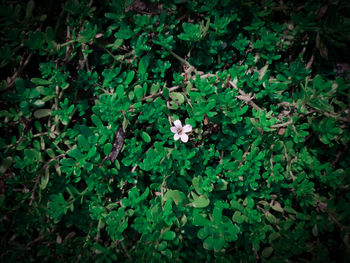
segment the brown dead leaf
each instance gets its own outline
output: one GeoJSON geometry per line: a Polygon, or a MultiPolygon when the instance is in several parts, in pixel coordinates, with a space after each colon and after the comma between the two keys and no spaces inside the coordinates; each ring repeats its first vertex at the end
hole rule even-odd
{"type": "Polygon", "coordinates": [[[279,135],[284,135],[286,128],[280,128],[278,132],[279,135]]]}
{"type": "Polygon", "coordinates": [[[208,125],[209,121],[209,117],[205,114],[204,113],[203,121],[204,125],[208,125]]]}

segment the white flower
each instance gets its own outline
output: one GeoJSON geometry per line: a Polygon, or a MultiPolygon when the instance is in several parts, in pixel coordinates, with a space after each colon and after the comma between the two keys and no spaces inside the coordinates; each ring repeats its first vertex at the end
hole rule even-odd
{"type": "Polygon", "coordinates": [[[181,141],[186,143],[188,140],[188,136],[186,133],[187,131],[187,133],[192,131],[192,126],[188,124],[182,127],[181,121],[179,120],[177,120],[173,122],[175,126],[171,127],[170,129],[174,134],[174,140],[177,140],[181,138],[181,141]]]}

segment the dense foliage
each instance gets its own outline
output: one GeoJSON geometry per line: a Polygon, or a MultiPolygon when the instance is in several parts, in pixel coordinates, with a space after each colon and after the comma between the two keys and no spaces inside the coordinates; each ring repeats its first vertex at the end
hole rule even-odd
{"type": "Polygon", "coordinates": [[[35,1],[2,1],[0,8],[1,39],[0,54],[1,81],[0,142],[0,202],[1,262],[51,261],[58,262],[159,262],[344,262],[350,257],[350,157],[349,153],[350,91],[349,77],[350,7],[346,1],[301,1],[203,0],[149,1],[133,0],[84,1],[80,0],[50,1],[40,4],[35,1]],[[188,142],[175,141],[171,128],[175,119],[192,126],[188,142]]]}

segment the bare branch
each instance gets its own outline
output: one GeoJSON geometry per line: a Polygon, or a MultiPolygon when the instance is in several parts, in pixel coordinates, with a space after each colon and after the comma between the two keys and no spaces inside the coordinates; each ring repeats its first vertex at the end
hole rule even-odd
{"type": "Polygon", "coordinates": [[[252,101],[253,97],[252,97],[248,94],[247,94],[242,90],[238,88],[236,84],[232,81],[229,81],[229,84],[238,91],[241,95],[242,96],[237,96],[235,97],[247,103],[256,110],[259,111],[264,111],[261,108],[252,101]]]}

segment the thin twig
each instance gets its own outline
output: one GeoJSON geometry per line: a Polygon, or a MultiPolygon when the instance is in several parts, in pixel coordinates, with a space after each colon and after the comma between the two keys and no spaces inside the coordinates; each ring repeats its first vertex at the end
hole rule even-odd
{"type": "MultiPolygon", "coordinates": [[[[162,95],[163,93],[163,91],[159,91],[159,92],[152,95],[147,96],[141,99],[141,101],[145,101],[145,100],[154,98],[162,95]]],[[[181,86],[175,86],[177,87],[173,87],[169,88],[169,92],[171,92],[181,88],[181,86]]]]}
{"type": "Polygon", "coordinates": [[[161,190],[160,188],[161,192],[161,195],[163,198],[164,194],[164,190],[166,190],[166,180],[169,176],[170,175],[165,175],[164,173],[163,181],[161,185],[161,190]]]}
{"type": "Polygon", "coordinates": [[[128,251],[123,241],[120,242],[120,243],[124,252],[130,261],[132,261],[132,258],[128,252],[128,251]]]}
{"type": "Polygon", "coordinates": [[[115,60],[119,62],[126,58],[131,56],[135,54],[135,51],[133,50],[123,55],[119,55],[117,56],[113,55],[113,53],[106,48],[103,49],[115,60]]]}
{"type": "Polygon", "coordinates": [[[306,66],[306,68],[308,71],[311,67],[313,63],[314,59],[314,55],[312,55],[306,66]]]}
{"type": "MultiPolygon", "coordinates": [[[[313,112],[317,112],[322,114],[323,115],[327,117],[331,117],[344,122],[350,122],[350,119],[339,116],[340,114],[329,112],[324,112],[320,110],[316,109],[315,110],[311,105],[307,105],[314,109],[309,110],[308,111],[308,112],[304,114],[309,114],[313,112]]],[[[277,105],[282,106],[293,107],[297,109],[299,108],[299,104],[286,102],[282,102],[277,105]]]]}
{"type": "Polygon", "coordinates": [[[294,123],[292,122],[294,121],[290,120],[284,123],[276,124],[275,124],[270,127],[272,128],[279,128],[288,126],[289,125],[294,123]]]}
{"type": "Polygon", "coordinates": [[[345,151],[339,151],[331,165],[331,167],[332,167],[334,168],[336,164],[339,160],[340,158],[343,154],[343,153],[347,151],[348,147],[347,145],[344,150],[345,151]]]}
{"type": "Polygon", "coordinates": [[[239,89],[236,84],[232,81],[229,81],[229,84],[238,91],[241,95],[242,96],[235,96],[239,99],[246,102],[247,103],[256,110],[258,111],[262,111],[262,109],[252,101],[252,97],[249,96],[251,95],[246,94],[243,90],[239,89]]]}
{"type": "Polygon", "coordinates": [[[88,241],[89,241],[91,237],[90,233],[93,225],[91,221],[89,225],[89,230],[87,234],[86,238],[80,253],[79,254],[77,258],[77,262],[76,260],[77,263],[79,262],[81,258],[83,253],[88,241]]]}
{"type": "Polygon", "coordinates": [[[133,173],[134,173],[138,165],[137,166],[137,162],[133,167],[131,171],[133,173]]]}
{"type": "Polygon", "coordinates": [[[169,50],[169,53],[177,59],[184,64],[185,64],[190,67],[191,67],[193,66],[188,63],[190,62],[188,62],[184,59],[175,53],[173,51],[169,50]]]}
{"type": "Polygon", "coordinates": [[[36,179],[35,182],[34,186],[32,190],[32,195],[31,193],[30,199],[29,206],[31,206],[35,198],[35,192],[42,174],[49,165],[51,163],[57,159],[58,159],[65,156],[67,154],[61,154],[51,159],[46,163],[45,163],[41,169],[40,168],[39,174],[36,179]]]}
{"type": "Polygon", "coordinates": [[[325,116],[327,117],[331,117],[344,122],[350,122],[350,120],[346,118],[344,118],[340,116],[336,115],[336,113],[323,112],[319,110],[316,110],[325,116]]]}
{"type": "Polygon", "coordinates": [[[64,9],[62,9],[56,21],[55,28],[54,30],[55,34],[55,36],[61,23],[62,17],[64,13],[64,9]]]}
{"type": "Polygon", "coordinates": [[[238,169],[241,167],[246,160],[247,155],[251,154],[250,153],[251,144],[248,149],[246,150],[248,151],[245,151],[238,166],[238,169]]]}
{"type": "MultiPolygon", "coordinates": [[[[3,147],[2,149],[8,149],[6,148],[16,147],[18,146],[20,142],[24,140],[24,138],[26,138],[24,134],[15,142],[15,143],[4,146],[3,147]]],[[[40,133],[33,135],[33,138],[39,137],[44,135],[49,136],[48,132],[44,132],[40,133]]],[[[57,135],[57,134],[54,130],[53,133],[57,135]]]]}
{"type": "Polygon", "coordinates": [[[12,87],[14,85],[17,78],[18,77],[19,77],[25,67],[26,67],[30,60],[33,54],[31,52],[25,60],[24,61],[24,57],[21,61],[18,70],[17,69],[13,76],[8,78],[7,80],[7,84],[5,88],[2,90],[5,90],[12,87]]]}

